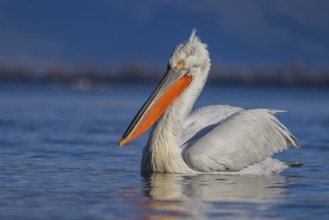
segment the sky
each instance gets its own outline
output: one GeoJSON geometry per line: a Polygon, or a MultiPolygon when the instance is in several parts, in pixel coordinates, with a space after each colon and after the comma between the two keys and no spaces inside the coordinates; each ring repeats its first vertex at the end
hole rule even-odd
{"type": "Polygon", "coordinates": [[[0,61],[14,65],[21,63],[32,63],[41,68],[55,62],[63,63],[67,65],[75,65],[86,62],[100,68],[104,68],[109,65],[123,65],[131,63],[141,63],[153,67],[161,67],[165,68],[170,54],[175,45],[184,41],[188,38],[193,28],[197,29],[197,33],[202,41],[208,45],[213,65],[229,68],[248,68],[256,66],[266,66],[282,68],[288,67],[297,62],[309,68],[329,68],[329,0],[223,0],[219,1],[215,0],[124,0],[120,1],[90,0],[65,1],[61,0],[52,1],[38,0],[0,0],[0,61]]]}

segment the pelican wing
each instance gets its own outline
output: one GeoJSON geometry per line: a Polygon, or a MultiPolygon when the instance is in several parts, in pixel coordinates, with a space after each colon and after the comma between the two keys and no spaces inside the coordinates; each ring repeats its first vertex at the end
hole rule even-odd
{"type": "Polygon", "coordinates": [[[185,147],[187,143],[193,142],[198,139],[211,130],[221,122],[233,114],[234,114],[244,109],[239,107],[235,107],[227,105],[213,105],[209,106],[206,106],[198,109],[191,113],[186,120],[184,124],[183,134],[181,138],[181,142],[180,146],[185,147]]]}
{"type": "Polygon", "coordinates": [[[274,115],[277,111],[265,109],[243,110],[236,109],[232,114],[227,114],[227,117],[223,116],[218,122],[210,126],[207,132],[196,133],[185,142],[185,146],[183,150],[183,156],[188,165],[194,170],[207,172],[216,171],[238,171],[249,166],[262,161],[273,154],[286,149],[291,146],[299,147],[297,140],[291,134],[285,126],[280,123],[274,115]]]}

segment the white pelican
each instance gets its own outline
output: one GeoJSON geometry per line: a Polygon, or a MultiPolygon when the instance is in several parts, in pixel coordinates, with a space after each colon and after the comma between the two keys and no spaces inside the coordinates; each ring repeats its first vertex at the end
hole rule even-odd
{"type": "Polygon", "coordinates": [[[256,109],[246,110],[239,107],[234,107],[226,105],[216,105],[204,107],[191,112],[192,107],[205,84],[210,68],[210,59],[206,44],[202,43],[194,30],[187,41],[176,46],[168,62],[168,69],[162,80],[156,89],[140,110],[130,125],[119,143],[120,147],[136,138],[146,131],[155,123],[147,144],[144,148],[141,163],[141,172],[168,173],[192,173],[213,172],[225,174],[264,174],[269,175],[276,174],[290,166],[302,165],[298,162],[292,163],[284,163],[270,157],[274,154],[286,149],[291,146],[298,148],[299,144],[295,137],[278,120],[274,115],[278,111],[266,109],[256,109]]]}

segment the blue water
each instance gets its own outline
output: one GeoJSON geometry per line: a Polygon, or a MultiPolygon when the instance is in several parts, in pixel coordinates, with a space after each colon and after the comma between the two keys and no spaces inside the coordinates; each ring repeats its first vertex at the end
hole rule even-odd
{"type": "Polygon", "coordinates": [[[275,156],[283,161],[305,161],[305,166],[301,168],[289,169],[276,176],[269,176],[171,175],[162,174],[143,176],[139,173],[139,166],[142,149],[147,139],[147,134],[120,149],[116,144],[134,116],[152,90],[152,86],[133,86],[98,88],[86,91],[75,91],[69,88],[55,88],[43,86],[18,86],[0,85],[0,219],[178,219],[259,218],[264,219],[301,218],[329,218],[329,90],[312,88],[263,88],[207,86],[195,106],[221,103],[241,106],[247,108],[263,107],[287,110],[287,113],[281,113],[277,116],[295,135],[301,142],[301,149],[291,149],[275,156]]]}

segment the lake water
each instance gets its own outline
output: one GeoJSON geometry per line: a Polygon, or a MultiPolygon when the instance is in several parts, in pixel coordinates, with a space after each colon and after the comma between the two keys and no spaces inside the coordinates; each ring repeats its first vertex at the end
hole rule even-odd
{"type": "Polygon", "coordinates": [[[152,91],[154,86],[128,86],[92,89],[87,91],[75,91],[68,88],[56,88],[37,86],[0,85],[0,219],[208,219],[229,218],[274,219],[291,218],[298,219],[329,218],[329,89],[293,88],[266,88],[207,86],[195,106],[221,103],[241,106],[247,108],[265,107],[287,110],[287,113],[281,113],[277,116],[295,135],[301,142],[301,149],[291,149],[275,156],[284,161],[305,161],[305,167],[288,169],[277,176],[167,175],[161,174],[142,176],[139,170],[142,149],[146,142],[148,133],[120,149],[117,144],[123,133],[138,110],[152,91]]]}

